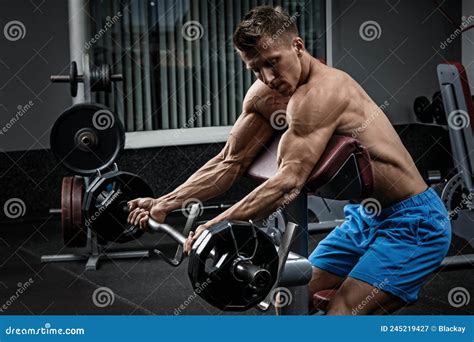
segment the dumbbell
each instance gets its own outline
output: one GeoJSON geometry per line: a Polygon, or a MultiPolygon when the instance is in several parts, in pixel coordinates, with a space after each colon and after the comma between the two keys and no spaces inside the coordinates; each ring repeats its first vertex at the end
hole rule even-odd
{"type": "Polygon", "coordinates": [[[431,102],[427,97],[421,96],[416,98],[413,105],[413,109],[419,121],[423,123],[433,123],[434,120],[438,124],[442,125],[446,125],[447,121],[443,105],[441,93],[439,91],[434,93],[431,102]]]}

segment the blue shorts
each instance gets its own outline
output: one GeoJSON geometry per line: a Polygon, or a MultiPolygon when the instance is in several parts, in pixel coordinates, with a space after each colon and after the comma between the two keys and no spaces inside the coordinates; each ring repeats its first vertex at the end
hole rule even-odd
{"type": "Polygon", "coordinates": [[[411,303],[417,300],[419,291],[428,275],[438,267],[446,255],[450,245],[451,235],[451,227],[448,214],[440,198],[433,189],[429,189],[424,192],[402,201],[390,207],[380,210],[377,216],[372,214],[362,204],[349,204],[344,207],[346,221],[332,231],[317,247],[312,253],[309,258],[312,265],[342,277],[348,276],[365,282],[386,292],[393,294],[406,302],[411,303]]]}

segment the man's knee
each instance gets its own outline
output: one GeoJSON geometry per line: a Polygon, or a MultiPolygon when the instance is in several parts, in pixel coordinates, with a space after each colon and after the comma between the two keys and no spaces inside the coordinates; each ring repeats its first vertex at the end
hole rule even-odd
{"type": "Polygon", "coordinates": [[[308,285],[309,292],[311,296],[315,293],[319,291],[336,288],[340,286],[343,282],[345,278],[341,277],[329,272],[319,268],[313,266],[312,271],[312,277],[308,285]]]}
{"type": "Polygon", "coordinates": [[[329,315],[360,315],[383,314],[389,314],[404,306],[405,302],[399,298],[391,294],[362,281],[349,277],[344,282],[335,295],[328,304],[326,313],[329,315]]]}
{"type": "Polygon", "coordinates": [[[311,311],[315,310],[313,298],[314,294],[320,291],[331,289],[334,289],[340,286],[343,282],[345,278],[341,277],[329,272],[313,266],[312,278],[308,285],[308,298],[309,310],[311,311]]]}

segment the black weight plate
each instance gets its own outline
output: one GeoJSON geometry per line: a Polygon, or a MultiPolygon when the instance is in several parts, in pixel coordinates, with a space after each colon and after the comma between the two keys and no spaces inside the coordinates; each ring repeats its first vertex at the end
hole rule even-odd
{"type": "Polygon", "coordinates": [[[76,97],[77,96],[78,86],[78,82],[79,82],[78,78],[78,74],[77,65],[75,61],[72,61],[70,67],[69,79],[70,85],[70,93],[72,97],[76,97]]]}
{"type": "Polygon", "coordinates": [[[107,241],[123,243],[136,239],[142,235],[143,231],[127,224],[128,213],[123,210],[123,206],[130,200],[140,197],[153,197],[154,195],[152,190],[144,180],[138,176],[127,172],[115,171],[104,175],[101,178],[97,179],[87,192],[83,207],[83,212],[86,218],[87,225],[96,232],[99,238],[107,241]]]}
{"type": "Polygon", "coordinates": [[[429,110],[430,103],[429,99],[423,96],[421,96],[416,98],[413,105],[413,109],[416,115],[420,122],[425,123],[431,123],[433,122],[433,118],[429,110]]]}
{"type": "Polygon", "coordinates": [[[278,269],[278,255],[275,247],[270,238],[261,230],[247,222],[233,221],[222,221],[203,233],[193,246],[189,259],[188,272],[191,283],[196,293],[212,305],[222,310],[233,311],[241,311],[249,309],[265,299],[276,280],[278,269]],[[255,266],[268,270],[272,278],[266,286],[258,288],[244,281],[236,279],[233,273],[233,263],[237,257],[249,258],[255,266]],[[211,259],[210,254],[211,250],[215,250],[215,257],[211,259]]]}
{"type": "Polygon", "coordinates": [[[122,124],[118,117],[114,114],[105,106],[98,104],[79,104],[71,107],[64,111],[56,121],[52,129],[50,137],[50,142],[51,150],[62,164],[73,173],[83,175],[90,175],[96,172],[96,170],[102,170],[110,166],[116,159],[118,155],[122,150],[125,142],[125,132],[122,124]]]}

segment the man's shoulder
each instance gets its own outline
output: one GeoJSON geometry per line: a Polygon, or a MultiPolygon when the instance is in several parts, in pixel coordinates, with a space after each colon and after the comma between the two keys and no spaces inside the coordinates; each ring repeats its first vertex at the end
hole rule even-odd
{"type": "Polygon", "coordinates": [[[353,82],[352,78],[345,72],[341,70],[335,68],[325,67],[321,73],[316,73],[310,77],[307,83],[300,87],[298,89],[301,94],[306,96],[310,95],[315,96],[319,99],[322,97],[326,98],[328,94],[341,94],[348,82],[353,82]]]}
{"type": "Polygon", "coordinates": [[[279,94],[274,90],[271,89],[262,82],[257,79],[248,90],[243,102],[243,106],[244,112],[256,112],[266,117],[267,116],[277,110],[286,108],[290,97],[284,97],[279,94]]]}
{"type": "Polygon", "coordinates": [[[348,94],[345,83],[349,81],[347,74],[339,70],[331,68],[330,70],[314,79],[310,79],[307,83],[297,89],[288,106],[289,112],[293,120],[307,123],[310,127],[311,124],[318,125],[322,122],[330,122],[334,123],[338,122],[339,116],[343,113],[349,102],[348,94]]]}

